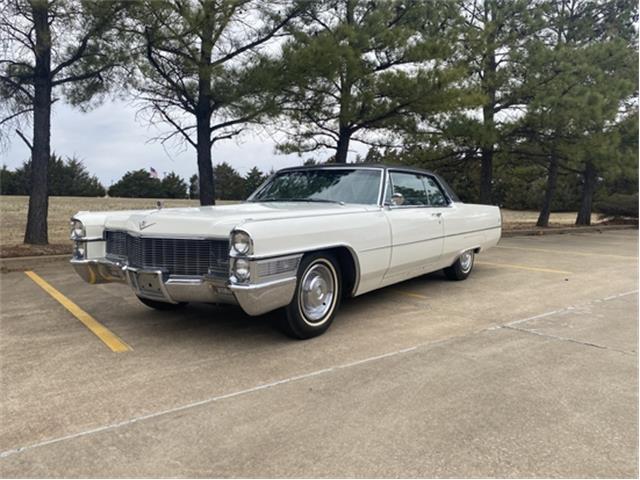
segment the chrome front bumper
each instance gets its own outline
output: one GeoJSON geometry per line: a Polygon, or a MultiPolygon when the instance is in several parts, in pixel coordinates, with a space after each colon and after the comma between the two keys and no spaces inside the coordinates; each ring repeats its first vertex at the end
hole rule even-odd
{"type": "Polygon", "coordinates": [[[228,278],[209,276],[168,276],[160,270],[147,270],[135,268],[104,258],[99,259],[72,259],[71,263],[78,275],[90,284],[111,283],[115,282],[128,284],[138,296],[169,303],[194,302],[237,304],[249,315],[260,315],[287,305],[291,302],[296,288],[296,275],[271,279],[253,284],[238,284],[230,282],[228,278]]]}

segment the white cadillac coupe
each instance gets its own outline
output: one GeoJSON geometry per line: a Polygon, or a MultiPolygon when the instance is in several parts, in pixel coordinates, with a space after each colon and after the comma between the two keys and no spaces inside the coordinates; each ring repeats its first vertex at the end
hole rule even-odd
{"type": "Polygon", "coordinates": [[[464,280],[473,268],[475,254],[497,244],[501,234],[501,214],[498,207],[462,203],[446,183],[434,173],[411,168],[361,164],[329,165],[289,168],[274,173],[245,203],[220,206],[111,212],[80,212],[71,219],[71,238],[75,243],[72,264],[79,275],[89,283],[126,282],[145,305],[158,309],[181,308],[189,302],[236,303],[249,315],[259,315],[282,307],[282,327],[292,336],[303,339],[316,336],[326,331],[333,321],[343,296],[357,296],[388,285],[441,269],[453,280],[464,280]]]}

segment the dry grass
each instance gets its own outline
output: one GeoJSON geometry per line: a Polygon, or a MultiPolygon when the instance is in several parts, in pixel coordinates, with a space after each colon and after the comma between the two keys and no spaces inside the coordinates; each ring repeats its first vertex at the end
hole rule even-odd
{"type": "MultiPolygon", "coordinates": [[[[43,247],[26,246],[22,244],[26,223],[28,203],[28,196],[0,196],[0,257],[65,253],[70,252],[71,244],[68,238],[69,232],[69,218],[80,210],[91,210],[95,211],[108,210],[142,209],[155,207],[157,200],[151,199],[104,198],[72,197],[51,197],[49,203],[49,237],[50,245],[43,247]]],[[[506,229],[524,229],[533,228],[537,219],[537,212],[529,211],[521,211],[503,210],[503,217],[506,229]]],[[[551,227],[570,226],[575,220],[576,213],[555,213],[551,215],[551,227]]],[[[168,200],[164,201],[167,208],[175,207],[194,206],[199,205],[197,200],[168,200]]]]}
{"type": "MultiPolygon", "coordinates": [[[[80,210],[98,211],[154,208],[157,200],[151,199],[73,197],[49,197],[49,213],[48,220],[50,245],[42,247],[22,245],[25,230],[28,206],[28,196],[0,196],[0,257],[49,254],[64,253],[70,252],[71,244],[69,237],[69,218],[80,210]]],[[[175,207],[194,206],[198,205],[198,200],[174,200],[168,199],[163,201],[166,208],[175,207]]]]}
{"type": "MultiPolygon", "coordinates": [[[[529,229],[534,228],[538,217],[538,212],[534,211],[521,211],[502,209],[503,219],[506,229],[513,230],[529,229]]],[[[556,213],[552,213],[550,217],[550,228],[557,228],[570,226],[575,223],[577,212],[560,212],[556,213]]],[[[598,217],[595,213],[591,219],[593,224],[598,223],[598,217]]]]}

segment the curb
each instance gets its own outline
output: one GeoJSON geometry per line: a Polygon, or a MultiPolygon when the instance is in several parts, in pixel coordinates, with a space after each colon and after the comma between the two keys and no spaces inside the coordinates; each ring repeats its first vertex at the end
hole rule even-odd
{"type": "MultiPolygon", "coordinates": [[[[623,230],[638,229],[637,225],[598,225],[594,226],[558,228],[540,229],[512,230],[502,230],[502,238],[522,236],[533,236],[554,235],[587,232],[600,232],[614,230],[623,230]]],[[[0,258],[0,272],[4,273],[29,270],[40,266],[44,264],[50,264],[58,262],[68,262],[71,256],[70,254],[59,254],[57,255],[49,255],[0,258]]]]}
{"type": "Polygon", "coordinates": [[[638,229],[638,225],[593,225],[595,226],[550,228],[545,229],[541,228],[537,229],[509,230],[502,230],[502,237],[531,236],[537,236],[550,235],[565,234],[587,232],[596,232],[601,233],[604,231],[638,229]]]}
{"type": "Polygon", "coordinates": [[[60,254],[56,255],[29,256],[21,257],[14,257],[0,258],[0,272],[5,273],[16,271],[21,271],[30,270],[46,264],[51,264],[59,262],[68,262],[71,257],[71,254],[60,254]]]}

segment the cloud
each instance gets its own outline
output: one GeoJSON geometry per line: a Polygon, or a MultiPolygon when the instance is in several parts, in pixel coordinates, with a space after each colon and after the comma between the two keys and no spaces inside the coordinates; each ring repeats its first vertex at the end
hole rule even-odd
{"type": "MultiPolygon", "coordinates": [[[[158,132],[136,118],[136,108],[121,101],[112,101],[86,113],[62,103],[54,105],[52,119],[51,150],[62,157],[74,156],[82,160],[90,172],[96,175],[107,186],[116,181],[128,170],[155,168],[159,173],[173,171],[186,178],[197,172],[196,155],[192,146],[165,149],[159,142],[149,142],[158,132]]],[[[302,164],[304,159],[296,155],[275,154],[275,141],[267,136],[250,132],[234,140],[223,141],[215,145],[212,151],[214,165],[226,161],[243,174],[255,166],[264,171],[302,164]]],[[[19,166],[28,156],[28,149],[18,137],[14,136],[7,151],[3,152],[0,162],[11,168],[19,166]]],[[[368,149],[361,145],[353,145],[352,159],[357,153],[364,155],[368,149]]],[[[332,153],[325,151],[307,155],[320,159],[327,158],[332,153]]]]}

